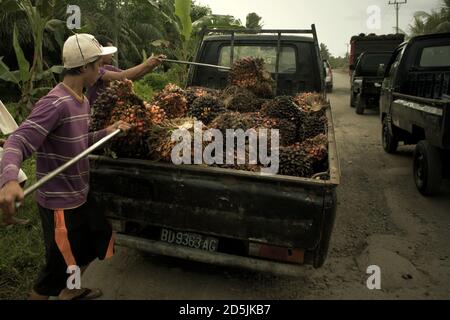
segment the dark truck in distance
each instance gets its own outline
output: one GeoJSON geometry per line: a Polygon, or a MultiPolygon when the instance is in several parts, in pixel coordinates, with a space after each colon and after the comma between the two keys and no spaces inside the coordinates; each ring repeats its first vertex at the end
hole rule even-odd
{"type": "MultiPolygon", "coordinates": [[[[336,190],[340,180],[340,173],[331,111],[328,107],[329,171],[311,178],[302,178],[277,175],[267,176],[257,173],[201,166],[174,165],[134,159],[123,159],[115,160],[100,156],[91,156],[91,189],[88,202],[93,210],[100,210],[106,214],[118,232],[117,243],[152,253],[207,263],[285,274],[297,274],[302,271],[300,264],[310,264],[317,268],[324,264],[333,227],[337,203],[336,190]]],[[[286,31],[276,30],[276,35],[238,34],[246,31],[222,31],[227,35],[217,35],[219,30],[212,31],[215,35],[205,38],[198,49],[196,62],[225,65],[230,65],[231,61],[245,55],[264,56],[277,82],[277,92],[294,94],[300,91],[324,91],[323,65],[319,52],[314,26],[311,30],[289,30],[288,33],[309,33],[312,37],[283,36],[286,31]]],[[[214,68],[194,67],[190,71],[189,86],[206,86],[212,88],[224,88],[229,72],[220,71],[214,68]]],[[[274,31],[261,30],[265,33],[274,31]]]]}
{"type": "Polygon", "coordinates": [[[408,42],[403,44],[396,49],[387,67],[381,93],[381,114],[383,147],[386,152],[393,153],[397,150],[399,142],[406,144],[416,144],[414,155],[413,168],[414,180],[419,191],[425,195],[432,195],[439,191],[442,179],[450,177],[450,33],[414,37],[408,42]]]}
{"type": "Polygon", "coordinates": [[[389,59],[385,57],[393,52],[395,48],[404,41],[405,36],[401,34],[378,35],[372,34],[367,35],[361,34],[350,39],[349,71],[351,82],[350,107],[356,107],[356,113],[363,114],[366,107],[378,107],[379,103],[379,96],[383,74],[378,73],[379,64],[389,59]]]}
{"type": "Polygon", "coordinates": [[[356,63],[360,55],[364,52],[384,52],[388,51],[392,52],[397,46],[404,42],[405,36],[401,34],[378,35],[372,34],[366,35],[362,34],[352,37],[350,41],[349,69],[349,74],[351,77],[353,69],[356,67],[356,63]]]}
{"type": "Polygon", "coordinates": [[[357,60],[351,79],[351,106],[356,107],[356,114],[363,114],[366,108],[377,107],[379,106],[379,102],[382,83],[384,76],[384,69],[382,68],[380,73],[380,65],[385,66],[390,60],[392,52],[363,52],[357,60]]]}

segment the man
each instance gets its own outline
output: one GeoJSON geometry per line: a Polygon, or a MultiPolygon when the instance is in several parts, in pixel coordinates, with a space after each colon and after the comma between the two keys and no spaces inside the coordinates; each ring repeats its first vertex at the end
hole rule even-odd
{"type": "MultiPolygon", "coordinates": [[[[133,81],[138,79],[148,73],[153,71],[158,66],[162,64],[162,59],[167,57],[163,55],[154,56],[154,54],[143,63],[126,70],[122,70],[112,65],[114,54],[110,54],[102,57],[100,63],[100,69],[98,77],[95,83],[87,89],[87,96],[91,105],[94,104],[98,96],[99,92],[103,90],[107,85],[111,81],[128,79],[133,81]]],[[[109,48],[113,48],[112,42],[109,38],[102,36],[100,42],[103,47],[109,48]]]]}
{"type": "MultiPolygon", "coordinates": [[[[109,54],[111,55],[106,55],[101,58],[100,67],[105,67],[111,68],[111,71],[115,71],[119,72],[122,71],[122,70],[113,66],[113,62],[114,54],[109,54]]],[[[100,35],[96,37],[96,38],[103,47],[114,47],[113,42],[111,39],[105,36],[101,35],[100,35]]]]}
{"type": "MultiPolygon", "coordinates": [[[[117,129],[125,131],[130,130],[130,125],[121,121],[103,130],[89,133],[90,109],[89,101],[83,95],[83,88],[96,82],[101,57],[115,52],[116,48],[103,48],[92,35],[84,34],[77,34],[68,38],[63,47],[64,79],[35,105],[30,115],[24,122],[8,139],[5,144],[3,160],[0,165],[0,206],[4,213],[11,216],[15,215],[15,203],[23,201],[24,193],[17,180],[21,163],[35,152],[36,156],[36,173],[38,180],[76,156],[100,139],[117,129]]],[[[105,218],[96,212],[88,212],[85,205],[89,188],[89,162],[86,157],[37,190],[36,195],[43,231],[46,254],[46,263],[40,274],[29,299],[43,300],[55,295],[64,300],[97,298],[102,294],[100,290],[93,290],[85,288],[68,290],[66,282],[69,276],[66,272],[69,266],[78,266],[83,272],[95,258],[104,259],[113,255],[113,235],[111,227],[105,218]]]]}

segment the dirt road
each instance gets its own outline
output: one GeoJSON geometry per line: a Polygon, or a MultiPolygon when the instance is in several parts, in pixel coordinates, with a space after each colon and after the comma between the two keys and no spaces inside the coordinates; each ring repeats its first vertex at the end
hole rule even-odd
{"type": "Polygon", "coordinates": [[[415,299],[450,298],[450,185],[447,181],[440,196],[432,198],[424,198],[417,192],[412,179],[412,147],[401,147],[397,156],[384,153],[380,144],[380,126],[377,112],[367,110],[365,115],[359,117],[349,105],[349,79],[345,73],[335,73],[335,90],[330,96],[332,104],[342,171],[342,183],[338,190],[338,211],[328,259],[324,267],[318,270],[308,267],[296,278],[273,276],[252,272],[226,268],[222,268],[164,257],[147,255],[123,248],[109,262],[98,262],[92,265],[83,277],[83,286],[102,287],[106,299],[381,299],[410,298],[415,299]],[[367,269],[372,264],[381,268],[381,290],[369,290],[366,285],[367,269]]]}

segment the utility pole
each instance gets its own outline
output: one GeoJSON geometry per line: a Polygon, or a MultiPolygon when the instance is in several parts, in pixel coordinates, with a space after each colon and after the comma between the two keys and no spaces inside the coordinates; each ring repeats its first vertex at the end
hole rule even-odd
{"type": "Polygon", "coordinates": [[[399,11],[400,5],[405,4],[407,4],[407,0],[402,1],[400,2],[396,0],[392,1],[394,2],[390,1],[389,0],[389,5],[395,5],[396,9],[396,32],[398,35],[399,31],[399,11]]]}

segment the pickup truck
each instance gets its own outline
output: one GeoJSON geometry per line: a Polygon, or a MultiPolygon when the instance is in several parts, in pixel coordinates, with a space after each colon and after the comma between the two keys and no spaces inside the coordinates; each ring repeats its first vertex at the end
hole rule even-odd
{"type": "Polygon", "coordinates": [[[384,72],[380,73],[380,65],[386,65],[391,58],[392,52],[363,52],[357,60],[351,79],[351,106],[355,106],[357,114],[363,114],[366,108],[378,108],[381,90],[381,87],[384,76],[384,72]]]}
{"type": "Polygon", "coordinates": [[[433,195],[439,191],[442,179],[450,177],[450,41],[450,33],[436,34],[414,37],[397,48],[387,66],[381,92],[381,106],[382,140],[384,150],[389,153],[395,153],[400,142],[407,144],[416,144],[413,163],[414,181],[419,191],[425,195],[433,195]]]}
{"type": "MultiPolygon", "coordinates": [[[[310,264],[317,268],[324,264],[333,228],[337,203],[336,190],[340,180],[340,172],[331,111],[329,107],[327,111],[328,123],[329,157],[328,171],[317,177],[305,178],[277,175],[268,176],[257,173],[211,167],[167,164],[135,159],[113,159],[101,156],[91,156],[91,189],[88,201],[94,210],[99,210],[105,213],[118,233],[116,243],[152,253],[201,262],[282,274],[297,274],[302,271],[301,264],[310,264]]],[[[253,30],[206,30],[196,55],[196,62],[226,66],[230,66],[233,60],[245,56],[263,56],[276,81],[278,94],[294,94],[304,91],[313,91],[325,93],[323,67],[314,26],[307,30],[261,30],[259,35],[253,30]],[[309,33],[311,37],[291,36],[284,33],[309,33]]],[[[200,86],[220,89],[226,86],[229,71],[199,66],[190,68],[189,86],[200,86]]]]}

